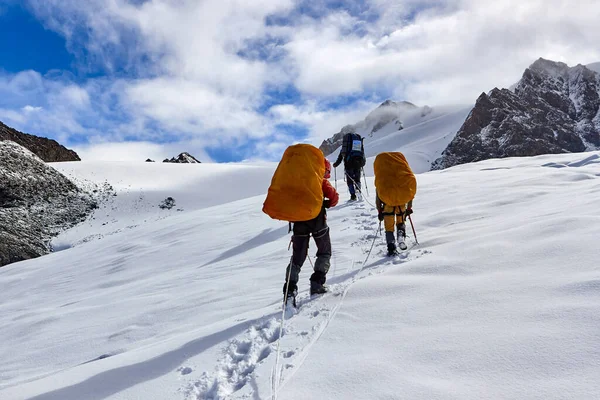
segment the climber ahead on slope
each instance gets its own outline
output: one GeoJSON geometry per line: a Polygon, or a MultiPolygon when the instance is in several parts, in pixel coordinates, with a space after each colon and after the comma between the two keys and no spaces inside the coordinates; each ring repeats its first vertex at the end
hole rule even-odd
{"type": "Polygon", "coordinates": [[[351,197],[350,200],[357,200],[357,190],[361,195],[361,171],[365,164],[366,160],[364,149],[363,139],[352,126],[343,137],[343,141],[339,155],[333,165],[335,169],[343,160],[344,165],[346,180],[351,197]]]}

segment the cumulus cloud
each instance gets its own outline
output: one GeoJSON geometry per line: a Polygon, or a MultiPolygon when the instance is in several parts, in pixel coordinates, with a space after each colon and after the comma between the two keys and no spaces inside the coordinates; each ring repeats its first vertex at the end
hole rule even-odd
{"type": "Polygon", "coordinates": [[[560,0],[530,1],[505,0],[496,2],[464,1],[437,2],[433,1],[398,3],[380,0],[372,3],[381,15],[378,21],[365,27],[366,33],[361,30],[348,33],[347,25],[364,26],[359,17],[347,15],[344,11],[338,11],[324,19],[316,19],[295,32],[286,46],[298,71],[295,83],[301,90],[317,95],[339,96],[391,86],[396,96],[416,102],[433,104],[443,102],[472,102],[477,95],[496,86],[508,86],[518,79],[525,68],[540,56],[572,64],[592,62],[600,59],[600,50],[594,46],[600,35],[594,15],[600,14],[600,3],[587,1],[575,10],[569,12],[570,2],[560,0]]]}
{"type": "Polygon", "coordinates": [[[326,104],[322,104],[312,101],[299,106],[290,104],[278,105],[271,108],[270,113],[270,117],[277,123],[284,124],[289,123],[301,125],[308,129],[309,134],[305,141],[319,145],[324,140],[339,132],[342,127],[350,123],[354,123],[364,119],[366,115],[379,104],[367,101],[363,101],[352,103],[342,108],[330,109],[326,104]]]}
{"type": "Polygon", "coordinates": [[[361,120],[386,97],[421,104],[473,103],[479,93],[514,84],[527,66],[540,56],[572,64],[600,61],[600,31],[597,27],[600,3],[593,0],[579,0],[576,8],[567,0],[501,0],[493,2],[470,0],[373,0],[352,1],[314,0],[266,0],[261,2],[237,0],[149,0],[144,2],[123,0],[47,0],[43,2],[29,0],[29,8],[47,28],[62,34],[77,61],[77,69],[105,76],[76,83],[67,77],[50,77],[31,70],[0,77],[0,116],[36,133],[38,129],[74,143],[122,142],[126,140],[185,143],[200,147],[234,146],[245,150],[238,157],[274,157],[284,146],[300,139],[318,144],[347,124],[361,120]],[[271,97],[283,88],[293,88],[294,96],[271,97]],[[41,108],[33,114],[27,107],[41,108]]]}

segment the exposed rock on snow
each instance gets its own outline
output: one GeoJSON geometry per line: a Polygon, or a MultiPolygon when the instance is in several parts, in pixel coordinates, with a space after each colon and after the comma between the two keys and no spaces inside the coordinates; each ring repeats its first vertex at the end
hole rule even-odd
{"type": "Polygon", "coordinates": [[[174,157],[170,159],[166,159],[162,161],[164,162],[173,163],[201,163],[201,162],[187,152],[184,152],[179,154],[176,158],[174,157]]]}
{"type": "Polygon", "coordinates": [[[540,58],[529,67],[513,90],[495,88],[487,94],[481,94],[471,112],[453,140],[438,159],[433,164],[432,169],[440,169],[460,164],[494,158],[588,151],[600,149],[600,74],[580,65],[570,68],[564,63],[550,61],[540,58]]]}
{"type": "Polygon", "coordinates": [[[159,208],[164,209],[169,209],[169,210],[175,207],[175,199],[171,197],[167,197],[166,199],[162,201],[159,205],[159,208]]]}
{"type": "Polygon", "coordinates": [[[51,251],[49,244],[51,237],[62,230],[82,221],[96,207],[96,203],[89,194],[83,192],[73,183],[53,168],[47,165],[33,153],[13,141],[0,141],[0,266],[15,262],[40,256],[51,251]]]}
{"type": "Polygon", "coordinates": [[[23,133],[11,128],[0,122],[0,141],[10,140],[19,144],[35,154],[45,162],[79,161],[81,161],[77,153],[64,147],[54,140],[23,133]]]}

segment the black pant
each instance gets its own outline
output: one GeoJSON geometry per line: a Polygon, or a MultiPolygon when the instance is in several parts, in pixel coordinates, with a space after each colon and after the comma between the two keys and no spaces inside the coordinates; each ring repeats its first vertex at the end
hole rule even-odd
{"type": "MultiPolygon", "coordinates": [[[[324,207],[317,217],[309,221],[295,222],[293,228],[292,244],[293,248],[293,253],[291,261],[286,270],[286,286],[288,273],[290,277],[289,284],[289,291],[296,289],[299,278],[299,274],[308,254],[309,241],[311,234],[317,247],[316,259],[314,265],[314,271],[310,278],[310,280],[320,284],[324,284],[326,280],[326,275],[330,267],[330,259],[332,251],[329,230],[326,221],[326,212],[324,207]]],[[[286,287],[284,284],[284,292],[286,287]]]]}
{"type": "Polygon", "coordinates": [[[355,190],[361,191],[361,168],[350,168],[346,165],[345,171],[346,175],[346,179],[348,188],[351,195],[355,195],[355,190]]]}

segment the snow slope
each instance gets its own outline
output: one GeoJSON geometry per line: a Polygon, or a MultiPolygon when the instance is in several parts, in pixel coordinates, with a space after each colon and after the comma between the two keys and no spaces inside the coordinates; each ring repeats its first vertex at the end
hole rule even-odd
{"type": "MultiPolygon", "coordinates": [[[[284,321],[284,335],[279,337],[281,288],[289,256],[287,224],[269,219],[260,211],[275,164],[186,165],[131,163],[68,163],[55,165],[85,185],[111,183],[116,194],[95,218],[56,239],[63,251],[0,268],[0,399],[72,400],[89,399],[435,399],[600,399],[600,269],[597,262],[597,240],[599,236],[600,152],[492,160],[421,174],[413,219],[420,243],[392,260],[384,256],[385,246],[373,207],[373,179],[367,178],[368,202],[344,203],[348,196],[342,178],[336,182],[343,201],[328,214],[334,252],[329,279],[333,294],[308,300],[309,260],[301,274],[300,311],[284,321]],[[176,198],[177,208],[162,210],[156,205],[167,196],[176,198]]],[[[441,122],[414,132],[399,145],[416,160],[429,139],[419,134],[448,128],[441,122]]]]}
{"type": "MultiPolygon", "coordinates": [[[[431,168],[431,163],[438,158],[455,136],[471,110],[472,106],[445,106],[433,108],[431,113],[425,118],[420,118],[420,115],[404,121],[406,128],[399,131],[390,124],[381,129],[372,137],[366,137],[364,141],[366,154],[369,159],[365,168],[367,174],[372,176],[372,166],[375,156],[381,152],[392,151],[400,151],[405,155],[415,173],[428,172],[431,168]]],[[[336,157],[339,150],[334,153],[336,157]]]]}
{"type": "MultiPolygon", "coordinates": [[[[401,113],[400,118],[391,121],[374,133],[370,133],[373,122],[365,127],[357,123],[357,132],[364,137],[365,152],[368,158],[367,165],[365,169],[366,174],[372,176],[373,171],[371,167],[375,156],[381,152],[392,151],[401,151],[406,157],[415,173],[428,172],[431,168],[431,163],[440,156],[442,152],[452,140],[464,122],[473,106],[441,106],[427,109],[426,113],[423,107],[401,113]],[[398,131],[398,126],[400,119],[404,129],[398,131]]],[[[332,162],[336,160],[340,150],[339,146],[332,154],[327,157],[332,162]]],[[[339,172],[343,175],[343,169],[339,172]]]]}

